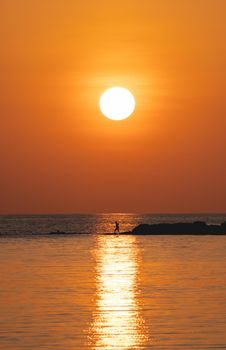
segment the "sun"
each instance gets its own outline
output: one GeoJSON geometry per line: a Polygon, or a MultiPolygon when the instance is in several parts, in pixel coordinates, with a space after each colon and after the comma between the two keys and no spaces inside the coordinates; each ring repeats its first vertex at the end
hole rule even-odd
{"type": "Polygon", "coordinates": [[[100,105],[100,109],[103,114],[103,115],[112,120],[116,120],[117,121],[122,120],[127,118],[134,112],[135,108],[135,99],[132,93],[127,89],[123,87],[113,87],[108,89],[101,95],[101,96],[99,104],[100,105]]]}

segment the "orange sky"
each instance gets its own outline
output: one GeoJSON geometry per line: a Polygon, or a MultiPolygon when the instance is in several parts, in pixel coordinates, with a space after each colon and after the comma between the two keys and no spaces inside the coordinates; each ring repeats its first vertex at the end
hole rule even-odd
{"type": "Polygon", "coordinates": [[[226,119],[226,43],[226,0],[220,0],[68,0],[2,0],[0,5],[1,45],[0,65],[1,69],[0,92],[0,160],[1,164],[0,187],[0,213],[58,213],[91,212],[226,212],[226,143],[225,139],[226,119]],[[130,119],[118,122],[108,120],[99,111],[98,103],[100,94],[107,88],[115,85],[125,86],[134,93],[137,103],[136,111],[130,119]]]}

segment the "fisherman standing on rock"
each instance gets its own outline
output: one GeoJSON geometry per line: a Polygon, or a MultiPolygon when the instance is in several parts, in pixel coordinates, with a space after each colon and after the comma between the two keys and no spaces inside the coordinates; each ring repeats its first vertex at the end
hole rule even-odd
{"type": "Polygon", "coordinates": [[[115,232],[119,233],[120,232],[119,228],[119,224],[116,220],[115,222],[115,228],[114,233],[117,233],[115,232]]]}

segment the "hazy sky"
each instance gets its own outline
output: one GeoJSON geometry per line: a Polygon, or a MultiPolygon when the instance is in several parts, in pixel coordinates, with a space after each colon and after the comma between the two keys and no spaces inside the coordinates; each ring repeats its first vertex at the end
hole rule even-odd
{"type": "Polygon", "coordinates": [[[136,212],[226,212],[226,41],[226,0],[23,0],[0,0],[1,45],[0,66],[1,71],[0,92],[0,213],[136,212]],[[120,122],[110,121],[100,113],[98,105],[100,95],[107,87],[121,85],[128,88],[134,93],[137,103],[136,111],[131,118],[120,122]]]}

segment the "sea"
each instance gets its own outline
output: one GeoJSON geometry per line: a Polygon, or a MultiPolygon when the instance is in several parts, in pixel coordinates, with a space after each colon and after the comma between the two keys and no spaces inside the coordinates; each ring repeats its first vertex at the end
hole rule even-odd
{"type": "Polygon", "coordinates": [[[140,223],[181,222],[205,221],[210,224],[219,224],[226,221],[226,214],[190,214],[182,215],[115,213],[114,214],[38,215],[0,215],[0,350],[40,349],[51,350],[77,350],[81,349],[98,350],[138,350],[142,349],[159,350],[189,350],[226,349],[226,236],[159,236],[105,235],[114,231],[116,219],[120,225],[120,231],[130,231],[140,223]],[[66,232],[60,235],[48,234],[56,231],[66,232]],[[73,235],[66,233],[83,233],[73,235]]]}

